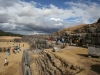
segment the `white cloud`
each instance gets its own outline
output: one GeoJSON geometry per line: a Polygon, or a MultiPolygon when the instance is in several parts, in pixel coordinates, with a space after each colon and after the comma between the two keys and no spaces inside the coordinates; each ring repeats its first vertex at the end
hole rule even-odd
{"type": "Polygon", "coordinates": [[[79,3],[71,2],[65,2],[66,6],[67,7],[63,9],[51,4],[47,6],[42,6],[41,8],[37,8],[38,5],[41,5],[39,4],[38,3],[33,1],[29,3],[27,2],[23,2],[19,0],[9,0],[11,1],[5,0],[0,0],[0,28],[1,26],[2,30],[8,31],[6,30],[12,30],[10,31],[17,30],[27,30],[26,34],[29,30],[34,31],[40,33],[50,32],[54,31],[54,29],[56,30],[61,29],[65,27],[67,27],[71,25],[73,25],[85,23],[91,23],[97,21],[98,18],[100,18],[100,13],[99,15],[100,9],[100,4],[98,3],[90,2],[84,3],[86,2],[81,3],[77,2],[79,3]]]}
{"type": "Polygon", "coordinates": [[[59,24],[55,24],[55,26],[62,26],[64,24],[61,23],[57,23],[59,24]]]}
{"type": "Polygon", "coordinates": [[[60,21],[64,21],[62,19],[58,18],[50,18],[49,20],[60,21]]]}
{"type": "Polygon", "coordinates": [[[1,12],[0,10],[0,15],[4,15],[8,13],[7,12],[5,9],[1,8],[0,7],[1,12]]]}
{"type": "Polygon", "coordinates": [[[77,17],[79,17],[81,22],[86,23],[91,23],[90,20],[93,19],[91,20],[96,21],[100,16],[100,14],[97,12],[100,12],[100,8],[99,10],[100,5],[97,3],[92,2],[80,3],[69,2],[65,2],[66,5],[70,5],[71,7],[70,8],[74,13],[74,15],[75,13],[77,17]]]}

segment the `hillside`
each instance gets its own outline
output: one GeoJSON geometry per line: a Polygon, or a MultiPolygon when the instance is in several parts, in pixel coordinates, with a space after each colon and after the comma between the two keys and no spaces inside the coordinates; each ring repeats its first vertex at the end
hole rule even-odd
{"type": "Polygon", "coordinates": [[[23,36],[23,35],[11,33],[12,32],[5,32],[1,30],[0,31],[0,36],[23,36]]]}
{"type": "Polygon", "coordinates": [[[53,33],[54,34],[59,34],[57,33],[62,34],[65,32],[74,33],[86,33],[89,27],[91,27],[98,28],[96,27],[100,26],[100,17],[97,22],[91,24],[87,24],[77,25],[72,27],[66,28],[57,32],[53,33]]]}

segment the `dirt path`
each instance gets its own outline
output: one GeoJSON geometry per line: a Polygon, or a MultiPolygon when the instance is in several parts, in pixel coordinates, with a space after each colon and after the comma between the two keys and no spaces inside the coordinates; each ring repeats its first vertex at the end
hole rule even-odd
{"type": "Polygon", "coordinates": [[[70,46],[68,47],[67,47],[60,52],[57,52],[53,53],[57,56],[58,56],[64,60],[67,61],[71,62],[72,64],[82,66],[80,67],[84,68],[84,71],[77,75],[100,75],[100,59],[97,57],[93,57],[89,58],[88,55],[88,54],[87,50],[88,52],[87,48],[78,47],[70,46]]]}
{"type": "MultiPolygon", "coordinates": [[[[23,51],[24,50],[29,48],[29,45],[27,43],[21,43],[20,42],[21,51],[20,52],[16,54],[12,53],[12,50],[11,50],[11,54],[9,57],[6,51],[5,53],[3,52],[1,52],[0,55],[0,75],[20,75],[20,72],[21,68],[20,70],[21,66],[20,65],[21,63],[23,51]],[[4,59],[7,58],[9,62],[9,65],[8,66],[4,66],[4,59]],[[24,44],[24,48],[23,45],[23,44],[24,44]]],[[[10,45],[11,48],[12,49],[12,46],[16,45],[20,44],[18,43],[9,42],[7,45],[7,42],[0,42],[0,47],[9,47],[10,45]],[[13,44],[14,44],[15,45],[13,45],[13,44]]]]}

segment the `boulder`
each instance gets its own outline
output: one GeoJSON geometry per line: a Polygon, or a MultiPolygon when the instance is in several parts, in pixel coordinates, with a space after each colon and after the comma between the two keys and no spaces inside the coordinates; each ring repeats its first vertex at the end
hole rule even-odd
{"type": "Polygon", "coordinates": [[[37,49],[32,51],[36,54],[39,54],[43,52],[43,50],[37,49]]]}
{"type": "Polygon", "coordinates": [[[53,47],[53,50],[51,51],[56,52],[61,51],[61,49],[57,47],[53,47]]]}

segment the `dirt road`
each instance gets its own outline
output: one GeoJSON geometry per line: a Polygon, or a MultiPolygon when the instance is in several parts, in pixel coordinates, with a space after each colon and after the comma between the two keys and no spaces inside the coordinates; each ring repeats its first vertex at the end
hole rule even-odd
{"type": "Polygon", "coordinates": [[[28,49],[29,49],[29,45],[27,43],[20,43],[8,42],[10,43],[4,42],[0,42],[0,47],[9,47],[10,45],[11,49],[11,54],[9,57],[6,51],[5,53],[3,52],[1,52],[0,55],[0,75],[20,75],[21,73],[21,62],[22,58],[23,50],[28,49]],[[20,52],[16,54],[12,53],[12,46],[15,46],[17,45],[20,44],[21,50],[20,52]],[[4,59],[7,58],[9,62],[8,66],[4,66],[4,59]],[[23,45],[24,44],[24,48],[23,45]],[[13,45],[13,44],[14,44],[15,45],[13,45]]]}

